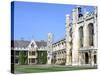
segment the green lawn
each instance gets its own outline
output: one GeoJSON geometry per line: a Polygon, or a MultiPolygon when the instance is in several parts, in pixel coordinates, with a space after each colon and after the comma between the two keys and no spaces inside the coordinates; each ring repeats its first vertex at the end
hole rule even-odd
{"type": "Polygon", "coordinates": [[[70,67],[66,66],[50,66],[46,65],[48,66],[44,65],[16,65],[15,67],[15,71],[25,73],[31,73],[44,72],[48,72],[61,71],[68,71],[77,70],[90,69],[96,69],[98,67],[86,67],[88,66],[81,67],[77,67],[79,66],[75,67],[69,66],[70,67]]]}

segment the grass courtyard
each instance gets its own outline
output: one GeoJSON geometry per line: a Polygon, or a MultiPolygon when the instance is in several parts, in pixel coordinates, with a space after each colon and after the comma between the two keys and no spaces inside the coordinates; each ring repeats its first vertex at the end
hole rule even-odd
{"type": "Polygon", "coordinates": [[[55,65],[50,66],[52,65],[15,65],[15,71],[21,73],[34,73],[45,72],[49,72],[62,71],[68,71],[79,70],[92,69],[97,69],[97,68],[95,65],[94,67],[88,66],[75,66],[77,67],[73,66],[75,67],[70,66],[66,66],[62,65],[63,66],[55,65]]]}

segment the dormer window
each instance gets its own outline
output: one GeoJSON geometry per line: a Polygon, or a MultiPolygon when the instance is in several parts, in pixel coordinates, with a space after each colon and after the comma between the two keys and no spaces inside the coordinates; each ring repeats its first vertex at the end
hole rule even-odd
{"type": "Polygon", "coordinates": [[[31,47],[34,47],[34,44],[32,42],[31,47]]]}

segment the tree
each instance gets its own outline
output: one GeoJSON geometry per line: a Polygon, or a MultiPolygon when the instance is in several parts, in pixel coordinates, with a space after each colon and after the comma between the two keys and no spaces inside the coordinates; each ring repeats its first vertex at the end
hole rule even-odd
{"type": "Polygon", "coordinates": [[[38,64],[46,64],[47,60],[47,52],[45,51],[38,51],[38,64]]]}
{"type": "Polygon", "coordinates": [[[19,64],[23,65],[26,64],[27,64],[27,56],[24,51],[20,51],[19,54],[19,64]]]}

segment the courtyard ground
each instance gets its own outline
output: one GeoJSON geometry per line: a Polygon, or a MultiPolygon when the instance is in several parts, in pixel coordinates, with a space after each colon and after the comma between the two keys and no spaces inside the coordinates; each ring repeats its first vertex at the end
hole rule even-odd
{"type": "Polygon", "coordinates": [[[20,73],[33,73],[46,72],[50,72],[63,71],[67,71],[80,70],[84,70],[87,69],[85,70],[90,69],[97,69],[97,66],[73,66],[75,67],[71,66],[59,65],[15,65],[15,73],[19,74],[20,73]]]}

